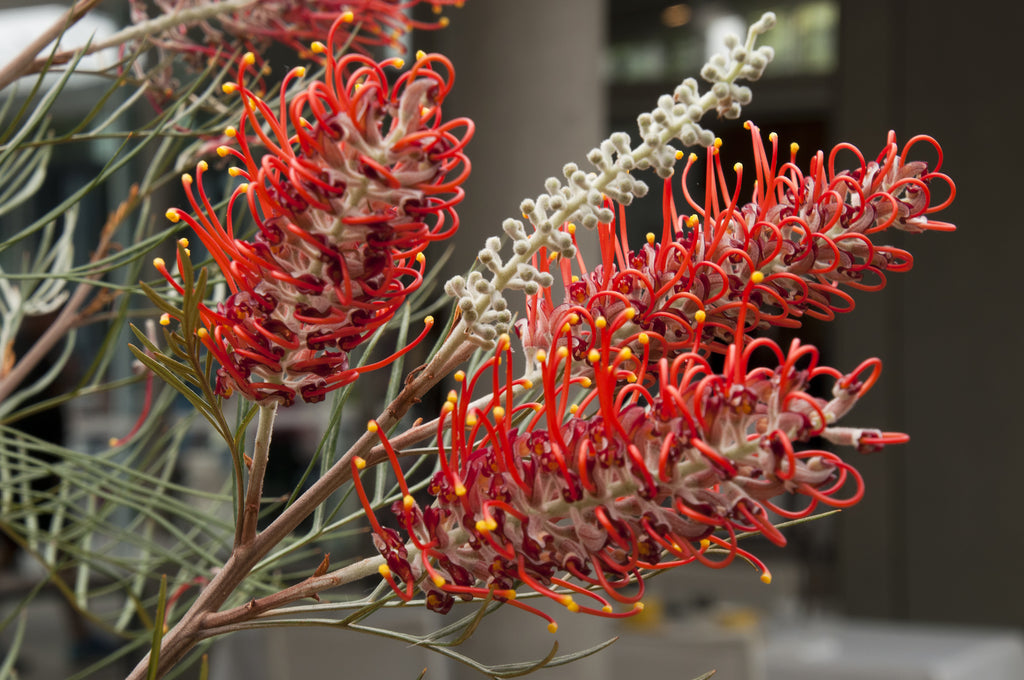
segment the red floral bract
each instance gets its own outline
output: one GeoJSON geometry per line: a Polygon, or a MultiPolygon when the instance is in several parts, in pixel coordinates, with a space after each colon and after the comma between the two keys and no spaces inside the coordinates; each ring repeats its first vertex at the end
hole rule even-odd
{"type": "Polygon", "coordinates": [[[602,318],[588,320],[583,309],[558,332],[550,352],[537,353],[543,379],[542,399],[523,404],[512,395],[525,381],[513,379],[508,337],[502,339],[494,356],[449,396],[437,430],[441,467],[428,488],[434,502],[424,507],[410,495],[395,453],[380,432],[405,496],[392,507],[405,532],[381,527],[358,480],[359,459],[353,462],[357,488],[373,524],[376,545],[387,562],[381,571],[401,597],[410,599],[419,580],[430,608],[446,612],[457,598],[493,597],[550,618],[513,597],[520,582],[574,610],[615,617],[631,615],[643,592],[643,572],[696,562],[723,567],[739,554],[761,569],[764,581],[771,580],[764,564],[736,544],[738,532],[758,531],[780,546],[786,541],[769,519],[769,511],[791,518],[807,516],[820,504],[845,508],[858,502],[863,491],[860,475],[834,452],[800,446],[817,436],[864,451],[907,440],[904,435],[834,425],[876,381],[881,363],[872,358],[848,374],[818,364],[817,349],[794,342],[787,353],[767,338],[729,347],[723,372],[714,372],[702,356],[691,352],[657,362],[650,374],[646,358],[613,346],[614,324],[602,318]],[[592,334],[602,340],[585,360],[594,378],[581,378],[567,349],[574,334],[592,334]],[[807,498],[801,510],[785,510],[771,500],[786,492],[807,498]],[[489,399],[473,401],[475,385],[482,379],[496,385],[489,399]],[[822,380],[833,382],[830,399],[812,397],[808,389],[822,380]],[[771,358],[773,368],[755,367],[752,357],[771,358]],[[608,598],[630,606],[616,614],[608,598]],[[591,604],[579,603],[565,591],[574,592],[591,604]],[[585,393],[573,404],[573,391],[585,393]]]}
{"type": "MultiPolygon", "coordinates": [[[[310,43],[334,31],[339,45],[345,43],[349,49],[366,53],[371,47],[382,46],[403,50],[402,39],[412,29],[436,29],[448,26],[448,18],[439,15],[445,6],[461,7],[464,0],[258,0],[241,9],[223,12],[202,21],[187,20],[148,38],[162,52],[158,61],[166,66],[149,75],[157,81],[165,97],[174,97],[172,69],[175,63],[183,64],[195,71],[203,71],[212,62],[223,65],[243,51],[252,51],[258,55],[274,44],[284,45],[303,58],[311,58],[310,43]],[[411,19],[410,10],[421,4],[430,5],[438,16],[436,21],[421,22],[411,19]]],[[[150,20],[149,5],[153,4],[157,14],[164,16],[186,15],[190,12],[211,5],[211,0],[129,0],[132,21],[137,24],[150,20]]]]}
{"type": "MultiPolygon", "coordinates": [[[[758,128],[748,123],[753,139],[757,183],[751,202],[740,204],[739,189],[743,168],[737,165],[735,189],[729,191],[718,146],[708,148],[704,201],[699,201],[686,190],[688,176],[698,156],[691,155],[681,178],[685,196],[695,215],[678,215],[668,179],[665,184],[661,233],[649,233],[646,245],[631,251],[626,243],[624,218],[598,226],[603,261],[597,266],[574,277],[568,260],[560,265],[567,295],[559,309],[582,304],[594,315],[612,318],[625,308],[635,309],[634,327],[650,334],[654,356],[673,355],[699,347],[721,352],[734,336],[738,321],[746,335],[773,325],[796,327],[804,316],[827,320],[854,307],[854,299],[844,288],[874,291],[886,286],[886,272],[909,271],[914,260],[908,251],[874,242],[885,229],[897,229],[912,233],[953,230],[953,226],[930,217],[950,205],[956,192],[952,179],[939,171],[943,158],[938,144],[928,136],[917,136],[900,149],[892,132],[876,161],[868,162],[854,146],[839,144],[826,157],[822,151],[813,156],[806,174],[796,165],[796,147],[792,146],[790,162],[780,163],[777,136],[769,135],[771,149],[766,151],[758,128]],[[919,142],[933,147],[939,156],[934,168],[907,156],[919,142]],[[860,163],[852,170],[837,170],[837,155],[849,150],[860,163]],[[936,186],[944,187],[948,196],[937,203],[931,198],[936,186]],[[755,271],[762,277],[752,288],[747,285],[755,271]]],[[[549,290],[530,297],[527,317],[517,326],[527,347],[546,347],[559,317],[549,290]]],[[[593,343],[582,337],[574,351],[580,357],[593,343]]]]}
{"type": "Polygon", "coordinates": [[[293,69],[282,85],[278,112],[246,87],[242,76],[255,59],[247,54],[237,83],[225,87],[239,92],[246,107],[237,128],[229,129],[239,148],[223,146],[218,152],[242,161],[231,173],[249,180],[232,194],[224,224],[219,220],[202,188],[203,161],[195,177],[182,178],[196,217],[178,209],[167,212],[170,219],[185,219],[195,230],[224,273],[233,294],[215,310],[203,308],[203,341],[221,363],[216,388],[224,396],[236,389],[253,401],[291,403],[297,394],[312,402],[383,362],[351,369],[347,354],[389,320],[422,279],[425,246],[453,234],[459,224],[453,207],[464,197],[460,185],[471,168],[463,150],[474,129],[467,118],[442,123],[441,104],[452,86],[452,65],[439,55],[423,55],[391,85],[384,70],[403,65],[397,58],[378,63],[360,54],[334,59],[333,44],[316,48],[327,53],[327,74],[290,98],[285,92],[305,70],[293,69]],[[235,238],[230,209],[243,193],[260,230],[251,242],[235,238]],[[254,146],[268,150],[256,157],[254,146]]]}

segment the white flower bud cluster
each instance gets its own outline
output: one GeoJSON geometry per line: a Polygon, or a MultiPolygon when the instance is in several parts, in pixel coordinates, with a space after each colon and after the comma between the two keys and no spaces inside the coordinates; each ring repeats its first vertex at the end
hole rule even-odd
{"type": "Polygon", "coordinates": [[[507,219],[502,227],[513,243],[513,253],[506,261],[499,255],[501,240],[491,237],[477,258],[494,276],[489,282],[480,271],[471,273],[468,278],[454,277],[446,286],[447,293],[457,298],[465,331],[477,343],[489,348],[497,336],[508,331],[511,318],[501,291],[512,288],[531,294],[551,284],[551,276],[540,272],[528,262],[543,247],[565,258],[576,254],[571,235],[560,228],[567,223],[578,223],[590,229],[613,218],[613,212],[603,205],[606,197],[625,206],[648,192],[648,185],[630,175],[631,171],[652,168],[662,177],[670,177],[680,153],[669,143],[676,139],[685,146],[711,146],[715,135],[698,124],[707,112],[715,110],[721,117],[736,118],[751,99],[750,89],[736,84],[737,79],[758,80],[773,57],[773,49],[755,44],[758,38],[775,24],[775,15],[769,11],[749,27],[745,43],[733,35],[726,40],[727,54],[717,54],[700,72],[712,87],[702,95],[696,79],[686,78],[671,95],[660,96],[656,109],[637,118],[642,143],[633,149],[629,134],[617,131],[586,156],[597,172],[585,172],[572,162],[563,167],[564,182],[552,176],[545,181],[545,194],[521,202],[522,215],[530,221],[536,231],[528,236],[523,221],[507,219]]]}

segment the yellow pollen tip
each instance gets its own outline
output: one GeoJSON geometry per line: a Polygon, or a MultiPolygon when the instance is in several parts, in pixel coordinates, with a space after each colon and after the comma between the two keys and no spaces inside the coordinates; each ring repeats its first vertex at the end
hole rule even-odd
{"type": "Polygon", "coordinates": [[[256,58],[253,52],[246,52],[242,58],[242,62],[247,65],[251,65],[255,63],[256,58]]]}
{"type": "Polygon", "coordinates": [[[388,578],[391,574],[391,570],[387,564],[381,564],[378,568],[378,573],[383,577],[388,578]]]}
{"type": "Polygon", "coordinates": [[[764,279],[764,274],[760,271],[754,271],[751,275],[750,279],[752,283],[756,284],[760,284],[764,279]]]}
{"type": "Polygon", "coordinates": [[[548,624],[547,629],[549,632],[553,634],[557,632],[558,628],[558,624],[554,622],[552,622],[548,624]]]}
{"type": "Polygon", "coordinates": [[[636,375],[632,373],[630,373],[627,377],[626,379],[627,383],[631,384],[637,382],[638,379],[636,375]]]}
{"type": "Polygon", "coordinates": [[[447,403],[455,404],[457,401],[457,394],[454,390],[450,390],[446,398],[447,403]]]}
{"type": "Polygon", "coordinates": [[[218,147],[216,151],[219,157],[223,157],[227,156],[230,152],[230,148],[222,145],[218,147]]]}
{"type": "Polygon", "coordinates": [[[571,329],[571,325],[568,321],[562,327],[562,332],[565,333],[569,333],[571,329]]]}
{"type": "Polygon", "coordinates": [[[700,546],[701,550],[706,550],[710,545],[710,540],[705,538],[700,541],[700,546]]]}
{"type": "Polygon", "coordinates": [[[361,457],[357,456],[353,459],[356,468],[360,470],[365,469],[366,465],[367,465],[366,460],[361,457]]]}
{"type": "Polygon", "coordinates": [[[634,356],[630,348],[627,347],[620,350],[618,354],[618,358],[623,361],[631,359],[634,356]]]}
{"type": "Polygon", "coordinates": [[[697,310],[694,314],[694,320],[698,323],[703,323],[706,319],[706,312],[703,310],[697,310]]]}
{"type": "Polygon", "coordinates": [[[465,424],[470,427],[475,426],[478,422],[476,415],[472,413],[466,415],[465,424]]]}
{"type": "Polygon", "coordinates": [[[442,587],[446,584],[446,580],[442,576],[438,575],[432,576],[432,581],[436,587],[442,587]]]}
{"type": "Polygon", "coordinates": [[[378,424],[372,420],[367,423],[367,431],[373,433],[377,433],[379,429],[378,424]]]}
{"type": "Polygon", "coordinates": [[[642,611],[646,608],[643,602],[637,601],[639,602],[634,603],[634,607],[633,605],[634,610],[638,611],[642,611]]]}
{"type": "Polygon", "coordinates": [[[180,221],[181,217],[179,213],[176,209],[168,209],[165,213],[166,218],[173,223],[176,223],[180,221]]]}
{"type": "Polygon", "coordinates": [[[223,83],[221,90],[226,94],[232,94],[237,91],[237,86],[232,83],[223,83]]]}
{"type": "Polygon", "coordinates": [[[352,23],[354,20],[354,13],[351,11],[345,11],[341,16],[341,20],[346,23],[352,23]]]}
{"type": "Polygon", "coordinates": [[[777,140],[778,136],[774,131],[770,132],[768,136],[769,140],[773,143],[777,140]]]}
{"type": "Polygon", "coordinates": [[[201,339],[205,339],[209,337],[209,333],[206,328],[199,328],[196,332],[197,337],[201,339]]]}
{"type": "Polygon", "coordinates": [[[233,166],[228,169],[228,174],[233,177],[240,176],[243,172],[241,168],[235,167],[233,166]]]}
{"type": "Polygon", "coordinates": [[[426,53],[422,50],[418,50],[415,54],[416,60],[420,60],[426,57],[426,53]]]}
{"type": "Polygon", "coordinates": [[[159,321],[160,325],[166,326],[170,325],[171,321],[170,315],[167,313],[165,313],[160,316],[159,321]]]}
{"type": "Polygon", "coordinates": [[[460,370],[453,375],[454,379],[458,382],[463,382],[465,379],[466,375],[464,371],[460,370]]]}
{"type": "Polygon", "coordinates": [[[698,155],[695,153],[691,153],[688,160],[692,163],[692,162],[696,162],[698,159],[698,155]]]}
{"type": "Polygon", "coordinates": [[[323,43],[318,41],[315,41],[310,44],[310,50],[314,53],[322,53],[326,51],[326,47],[323,43]]]}
{"type": "Polygon", "coordinates": [[[541,362],[546,361],[547,357],[547,353],[543,350],[538,350],[535,355],[536,361],[541,362]]]}
{"type": "Polygon", "coordinates": [[[503,407],[497,406],[492,409],[492,413],[495,419],[500,421],[504,418],[505,414],[505,410],[503,407]]]}
{"type": "Polygon", "coordinates": [[[193,183],[193,177],[188,173],[184,173],[181,177],[181,182],[185,185],[189,185],[193,183]]]}
{"type": "Polygon", "coordinates": [[[571,282],[574,283],[579,282],[580,279],[579,278],[577,275],[573,275],[571,278],[571,282]]]}
{"type": "Polygon", "coordinates": [[[153,259],[153,265],[156,269],[161,270],[166,268],[166,264],[163,258],[158,257],[153,259]]]}
{"type": "Polygon", "coordinates": [[[596,363],[600,360],[601,356],[599,351],[593,348],[588,354],[588,360],[592,363],[596,363]]]}
{"type": "Polygon", "coordinates": [[[421,252],[416,254],[416,258],[417,262],[421,264],[425,263],[426,259],[425,255],[421,252]]]}
{"type": "Polygon", "coordinates": [[[560,252],[552,252],[548,257],[549,261],[553,262],[553,261],[557,260],[560,256],[560,252]]]}
{"type": "Polygon", "coordinates": [[[580,385],[584,388],[590,388],[592,385],[592,381],[589,377],[585,377],[581,380],[580,381],[580,385]]]}
{"type": "Polygon", "coordinates": [[[403,498],[403,506],[405,510],[409,510],[415,505],[415,501],[412,496],[407,494],[403,498]]]}
{"type": "Polygon", "coordinates": [[[248,191],[249,185],[248,183],[243,183],[238,186],[237,189],[240,193],[245,193],[248,191]]]}
{"type": "Polygon", "coordinates": [[[443,10],[442,6],[438,5],[433,5],[432,10],[433,14],[440,14],[443,10]]]}
{"type": "Polygon", "coordinates": [[[571,313],[568,318],[569,322],[573,325],[577,325],[580,321],[580,319],[579,315],[575,313],[571,313]]]}
{"type": "Polygon", "coordinates": [[[610,614],[613,612],[613,608],[609,605],[604,605],[602,608],[602,612],[607,613],[605,614],[610,614]]]}
{"type": "Polygon", "coordinates": [[[719,149],[722,146],[723,142],[721,138],[716,137],[714,140],[713,145],[715,149],[719,149]]]}
{"type": "Polygon", "coordinates": [[[798,152],[799,148],[799,144],[795,142],[793,142],[790,146],[790,150],[791,154],[795,155],[798,152]]]}
{"type": "Polygon", "coordinates": [[[576,231],[576,225],[573,223],[568,223],[565,231],[571,235],[574,235],[576,231]]]}
{"type": "Polygon", "coordinates": [[[733,165],[734,172],[739,173],[742,171],[743,167],[742,163],[738,162],[733,165]]]}
{"type": "Polygon", "coordinates": [[[743,128],[748,131],[751,130],[752,126],[751,122],[748,120],[743,123],[743,128]]]}
{"type": "Polygon", "coordinates": [[[433,316],[428,315],[428,316],[424,318],[424,324],[428,326],[432,326],[435,322],[435,320],[433,316]]]}
{"type": "Polygon", "coordinates": [[[454,410],[454,406],[451,402],[446,402],[442,407],[442,413],[446,414],[450,413],[454,410]]]}
{"type": "Polygon", "coordinates": [[[579,406],[576,404],[574,404],[569,407],[569,411],[572,415],[576,415],[579,410],[579,406]]]}
{"type": "Polygon", "coordinates": [[[640,344],[645,345],[649,344],[649,337],[646,333],[642,332],[638,336],[637,340],[640,344]]]}
{"type": "Polygon", "coordinates": [[[528,379],[523,379],[521,385],[526,389],[532,389],[533,387],[533,383],[532,381],[528,379]]]}
{"type": "Polygon", "coordinates": [[[627,320],[631,321],[636,316],[637,312],[635,308],[631,307],[624,311],[624,315],[627,320]]]}
{"type": "Polygon", "coordinates": [[[119,446],[118,445],[120,440],[116,437],[112,437],[108,439],[108,446],[113,447],[119,446]]]}
{"type": "Polygon", "coordinates": [[[681,160],[685,156],[684,152],[680,150],[676,150],[674,155],[676,160],[681,160]]]}
{"type": "Polygon", "coordinates": [[[441,17],[438,22],[439,26],[443,28],[448,26],[450,23],[450,19],[447,17],[441,17]]]}
{"type": "Polygon", "coordinates": [[[771,584],[772,580],[772,575],[767,571],[761,575],[760,578],[761,581],[766,584],[771,584]]]}
{"type": "Polygon", "coordinates": [[[189,244],[189,243],[188,239],[183,237],[178,240],[177,244],[183,248],[188,248],[189,244]]]}
{"type": "Polygon", "coordinates": [[[198,170],[204,172],[208,170],[208,164],[205,160],[201,160],[197,165],[198,170]]]}
{"type": "Polygon", "coordinates": [[[599,316],[595,321],[596,328],[601,329],[605,328],[607,325],[607,320],[604,316],[599,316]]]}
{"type": "Polygon", "coordinates": [[[489,530],[488,525],[486,521],[481,519],[476,522],[475,525],[476,530],[480,533],[487,533],[489,530]]]}
{"type": "Polygon", "coordinates": [[[461,497],[465,496],[467,492],[465,486],[460,483],[458,483],[455,488],[456,496],[461,497]]]}
{"type": "Polygon", "coordinates": [[[653,245],[655,242],[655,236],[652,232],[648,232],[645,236],[645,238],[648,244],[653,245]]]}
{"type": "Polygon", "coordinates": [[[404,60],[400,58],[396,58],[393,62],[394,67],[398,69],[402,69],[405,65],[405,61],[404,60]]]}
{"type": "Polygon", "coordinates": [[[306,68],[303,66],[298,66],[293,69],[293,73],[294,73],[296,77],[304,77],[306,74],[306,68]]]}
{"type": "Polygon", "coordinates": [[[237,134],[237,130],[234,126],[229,126],[224,130],[224,134],[229,137],[235,137],[237,134]]]}
{"type": "Polygon", "coordinates": [[[558,359],[563,359],[567,357],[569,353],[568,349],[563,346],[558,349],[557,354],[558,359]]]}

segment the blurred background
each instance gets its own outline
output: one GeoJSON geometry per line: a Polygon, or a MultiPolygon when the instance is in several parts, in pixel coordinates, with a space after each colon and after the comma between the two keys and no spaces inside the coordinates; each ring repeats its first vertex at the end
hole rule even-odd
{"type": "MultiPolygon", "coordinates": [[[[873,159],[892,128],[901,142],[923,132],[938,139],[944,150],[943,170],[957,181],[957,200],[937,218],[957,224],[955,234],[886,235],[887,241],[914,253],[913,273],[891,276],[885,292],[857,296],[857,309],[829,324],[807,324],[800,336],[822,347],[824,363],[850,369],[869,355],[884,359],[883,379],[850,417],[850,422],[911,433],[911,443],[854,461],[865,477],[867,496],[853,511],[789,530],[786,549],[750,545],[774,571],[774,584],[765,587],[745,564],[716,573],[694,565],[651,580],[650,613],[629,624],[566,619],[561,630],[586,647],[616,634],[624,637],[612,650],[576,666],[543,672],[538,678],[597,678],[645,670],[684,679],[718,666],[720,678],[1024,678],[1024,540],[1020,526],[1024,454],[1015,429],[1024,403],[1024,362],[1013,354],[1022,344],[1018,270],[1001,259],[1024,251],[1024,232],[1012,204],[1023,175],[1024,144],[1015,124],[1022,108],[1019,38],[1024,5],[981,0],[967,5],[946,0],[696,0],[684,3],[650,0],[468,0],[445,31],[415,34],[414,46],[446,53],[457,67],[457,83],[446,112],[474,118],[478,129],[469,151],[474,166],[459,213],[463,224],[453,272],[467,269],[482,241],[568,161],[583,161],[587,151],[614,130],[635,131],[635,117],[703,64],[727,32],[739,32],[768,9],[780,19],[765,40],[777,53],[740,121],[704,121],[724,141],[724,158],[746,161],[750,146],[744,118],[801,146],[801,158],[845,140],[873,159]]],[[[333,668],[325,677],[358,676],[358,660],[337,667],[321,657],[325,645],[336,655],[346,636],[304,631],[273,639],[238,636],[216,646],[214,673],[219,678],[299,677],[333,668]]],[[[430,677],[473,677],[457,666],[382,642],[379,654],[361,638],[351,644],[379,677],[413,677],[427,664],[430,677]]],[[[514,611],[472,642],[480,653],[522,659],[518,646],[544,627],[514,611]],[[495,644],[515,629],[514,642],[495,644]]],[[[36,210],[45,211],[48,196],[91,175],[111,150],[97,147],[93,157],[56,158],[36,210]]],[[[109,424],[132,419],[125,404],[110,403],[107,424],[68,416],[71,442],[127,429],[109,424]]],[[[660,230],[660,186],[652,181],[652,196],[631,209],[628,220],[637,233],[660,230]]],[[[7,34],[38,3],[1,0],[0,34],[7,34]]],[[[111,30],[127,20],[126,2],[108,0],[99,7],[111,30]]],[[[86,208],[103,217],[120,200],[113,189],[86,208]]],[[[35,645],[55,646],[60,633],[40,619],[35,645]]],[[[439,625],[433,615],[410,612],[402,622],[414,627],[439,625]]],[[[36,678],[63,677],[44,663],[36,662],[36,678]]],[[[85,253],[92,235],[79,229],[85,253]]],[[[296,430],[316,421],[307,412],[296,430]]],[[[4,608],[18,589],[4,591],[4,608]]]]}

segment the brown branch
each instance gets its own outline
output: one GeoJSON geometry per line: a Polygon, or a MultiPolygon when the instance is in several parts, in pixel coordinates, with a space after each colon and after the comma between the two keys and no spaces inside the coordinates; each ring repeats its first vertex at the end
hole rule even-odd
{"type": "Polygon", "coordinates": [[[4,89],[14,81],[30,72],[36,57],[46,46],[58,38],[63,32],[76,23],[102,0],[78,0],[63,16],[26,46],[20,53],[0,69],[0,90],[4,89]]]}
{"type": "MultiPolygon", "coordinates": [[[[333,493],[351,478],[351,461],[355,456],[368,457],[377,441],[376,435],[366,431],[330,469],[286,509],[251,542],[236,546],[229,558],[177,624],[163,636],[156,677],[161,677],[177,664],[200,640],[208,636],[208,618],[214,615],[263,558],[291,533],[333,493]]],[[[471,355],[476,347],[471,343],[450,339],[449,351],[438,353],[423,371],[416,376],[385,409],[377,420],[380,427],[386,430],[398,422],[423,395],[471,355]]],[[[127,680],[141,680],[147,676],[148,653],[129,675],[127,680]]],[[[305,592],[301,583],[282,592],[305,592]]]]}
{"type": "MultiPolygon", "coordinates": [[[[95,286],[90,282],[102,276],[102,272],[98,272],[88,277],[86,281],[79,283],[55,320],[24,355],[15,363],[11,369],[0,377],[0,403],[16,389],[35,367],[70,329],[80,324],[87,313],[93,309],[93,305],[85,306],[85,312],[81,311],[90,291],[95,286]]],[[[117,228],[138,201],[138,185],[132,185],[128,197],[108,218],[101,231],[99,242],[96,249],[90,257],[90,263],[94,263],[101,259],[110,248],[110,242],[117,228]]]]}

